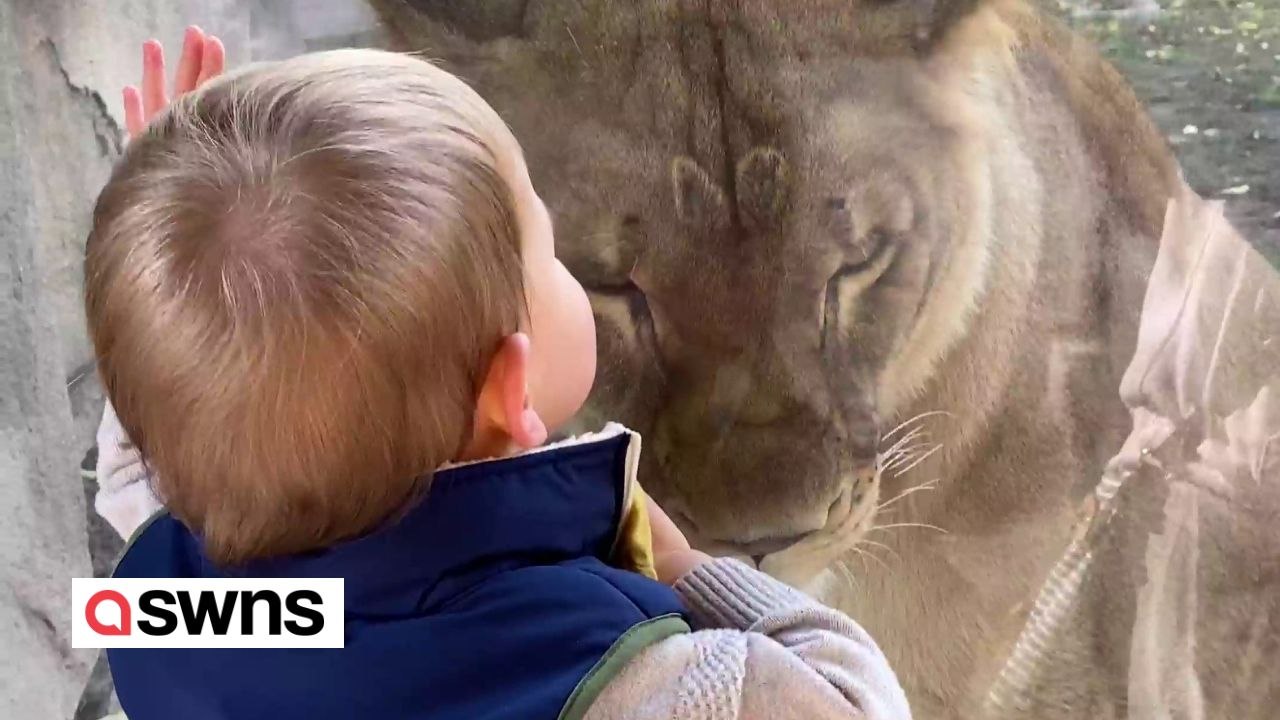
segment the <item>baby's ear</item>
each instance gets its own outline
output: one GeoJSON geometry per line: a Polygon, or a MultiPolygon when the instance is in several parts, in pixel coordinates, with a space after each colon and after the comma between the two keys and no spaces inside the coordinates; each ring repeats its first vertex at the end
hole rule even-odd
{"type": "Polygon", "coordinates": [[[497,390],[501,399],[501,427],[517,446],[524,449],[534,448],[546,442],[548,431],[544,422],[533,408],[529,392],[532,368],[532,354],[530,337],[523,333],[517,333],[505,338],[502,342],[490,373],[499,375],[493,381],[499,384],[497,390]]]}

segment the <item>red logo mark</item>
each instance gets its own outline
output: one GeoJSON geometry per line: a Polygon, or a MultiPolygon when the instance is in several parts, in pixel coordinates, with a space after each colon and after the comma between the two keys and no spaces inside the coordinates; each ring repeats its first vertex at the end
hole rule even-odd
{"type": "Polygon", "coordinates": [[[127,599],[119,592],[108,590],[102,590],[90,597],[85,609],[85,618],[90,628],[96,633],[103,636],[126,636],[131,634],[131,610],[127,599]],[[113,625],[100,622],[97,616],[98,606],[108,601],[116,605],[119,611],[120,625],[113,625]]]}

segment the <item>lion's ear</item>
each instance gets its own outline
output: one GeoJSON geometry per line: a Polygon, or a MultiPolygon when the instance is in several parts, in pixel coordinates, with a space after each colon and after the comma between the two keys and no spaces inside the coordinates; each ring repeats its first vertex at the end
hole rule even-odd
{"type": "Polygon", "coordinates": [[[928,31],[925,35],[926,46],[918,49],[930,50],[943,39],[963,20],[975,12],[985,0],[906,0],[927,6],[928,31]]]}
{"type": "Polygon", "coordinates": [[[436,50],[437,46],[444,50],[459,49],[461,42],[482,43],[507,37],[519,37],[523,35],[528,0],[486,0],[479,2],[460,0],[369,0],[391,39],[394,49],[402,51],[436,50]]]}
{"type": "Polygon", "coordinates": [[[911,52],[923,54],[930,52],[959,22],[977,9],[984,0],[859,0],[855,23],[857,36],[861,38],[863,47],[880,49],[890,52],[911,52]]]}
{"type": "Polygon", "coordinates": [[[692,158],[681,156],[672,161],[672,178],[676,212],[678,219],[706,230],[721,230],[729,226],[731,220],[725,193],[710,175],[692,158]]]}
{"type": "Polygon", "coordinates": [[[745,225],[750,229],[757,232],[781,226],[785,216],[788,199],[788,165],[780,152],[770,147],[757,147],[749,152],[738,165],[736,187],[740,214],[745,225]]]}

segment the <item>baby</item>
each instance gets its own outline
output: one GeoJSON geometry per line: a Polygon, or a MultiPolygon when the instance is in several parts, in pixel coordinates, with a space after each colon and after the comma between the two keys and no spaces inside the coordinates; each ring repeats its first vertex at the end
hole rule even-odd
{"type": "MultiPolygon", "coordinates": [[[[714,560],[696,551],[652,503],[654,580],[618,567],[618,546],[639,449],[639,438],[622,427],[547,447],[548,435],[579,411],[596,371],[593,317],[585,293],[556,257],[551,219],[531,184],[519,146],[499,117],[462,81],[417,58],[349,49],[245,68],[181,97],[132,142],[97,202],[86,258],[86,310],[109,405],[100,446],[105,487],[137,467],[166,509],[138,529],[115,574],[116,578],[341,577],[346,587],[346,638],[343,650],[112,650],[109,659],[121,704],[131,720],[186,718],[548,718],[909,718],[907,703],[892,671],[871,638],[849,618],[733,560],[714,560]]],[[[148,49],[147,110],[157,110],[157,47],[148,49]]],[[[131,127],[141,127],[139,96],[127,93],[131,127]]],[[[179,90],[201,74],[184,60],[179,90]]],[[[116,514],[121,529],[140,524],[116,514]]],[[[212,43],[194,31],[187,43],[212,43]]]]}

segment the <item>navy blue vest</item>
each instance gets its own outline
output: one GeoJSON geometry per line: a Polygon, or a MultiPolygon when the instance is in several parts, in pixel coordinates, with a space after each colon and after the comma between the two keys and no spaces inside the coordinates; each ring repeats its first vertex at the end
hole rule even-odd
{"type": "Polygon", "coordinates": [[[609,566],[623,510],[629,433],[606,439],[437,472],[429,494],[401,520],[365,537],[317,553],[254,563],[231,572],[214,567],[203,554],[196,538],[182,525],[164,514],[140,532],[115,571],[118,578],[345,577],[346,647],[340,650],[112,650],[107,652],[118,695],[129,720],[326,720],[331,719],[554,720],[614,646],[635,629],[683,612],[675,595],[666,586],[609,566]]]}

